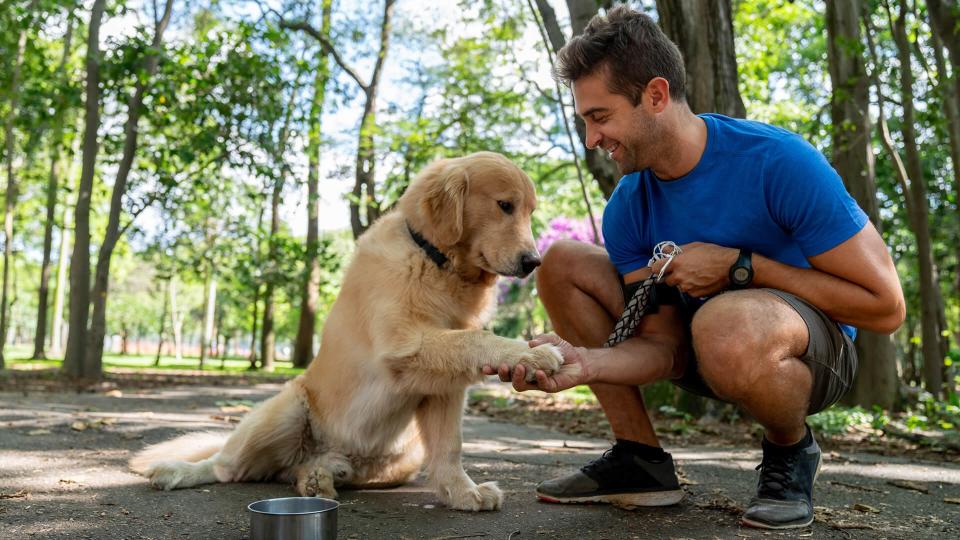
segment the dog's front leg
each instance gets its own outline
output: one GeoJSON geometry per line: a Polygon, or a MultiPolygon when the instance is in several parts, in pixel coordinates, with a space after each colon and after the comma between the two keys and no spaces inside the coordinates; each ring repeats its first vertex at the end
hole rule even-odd
{"type": "Polygon", "coordinates": [[[482,366],[505,364],[509,366],[525,365],[531,380],[536,370],[543,370],[549,374],[560,368],[563,360],[560,352],[553,344],[544,344],[532,348],[525,342],[497,336],[489,332],[477,330],[444,330],[425,332],[400,342],[401,346],[383,347],[391,353],[385,356],[384,361],[395,377],[398,383],[411,393],[432,395],[445,393],[458,386],[471,384],[480,378],[482,366]]]}
{"type": "Polygon", "coordinates": [[[461,457],[462,444],[461,425],[465,390],[461,389],[447,394],[427,396],[417,409],[417,419],[422,440],[426,453],[426,470],[429,481],[442,501],[453,509],[475,511],[497,510],[501,507],[503,496],[495,482],[488,482],[477,485],[469,477],[463,469],[461,457]]]}

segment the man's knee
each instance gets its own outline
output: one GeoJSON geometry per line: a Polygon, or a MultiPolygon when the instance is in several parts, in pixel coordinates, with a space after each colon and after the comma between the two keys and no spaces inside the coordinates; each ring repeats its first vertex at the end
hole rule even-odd
{"type": "Polygon", "coordinates": [[[765,303],[752,292],[744,291],[723,294],[709,301],[696,312],[691,324],[691,334],[700,374],[714,392],[723,399],[738,401],[755,388],[763,374],[763,363],[771,356],[770,335],[765,329],[763,317],[765,303]]]}
{"type": "Polygon", "coordinates": [[[539,291],[556,290],[572,283],[576,274],[573,270],[582,260],[589,251],[589,246],[581,242],[563,239],[553,243],[542,256],[541,266],[537,269],[535,276],[537,287],[539,291]]]}

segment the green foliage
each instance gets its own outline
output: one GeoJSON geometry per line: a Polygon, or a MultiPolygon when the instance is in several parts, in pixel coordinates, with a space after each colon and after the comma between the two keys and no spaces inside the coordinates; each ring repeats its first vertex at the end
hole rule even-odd
{"type": "Polygon", "coordinates": [[[878,408],[871,411],[867,411],[861,407],[848,408],[835,406],[807,418],[807,422],[816,433],[837,434],[846,432],[852,426],[867,426],[874,429],[882,429],[890,420],[886,413],[878,408]]]}

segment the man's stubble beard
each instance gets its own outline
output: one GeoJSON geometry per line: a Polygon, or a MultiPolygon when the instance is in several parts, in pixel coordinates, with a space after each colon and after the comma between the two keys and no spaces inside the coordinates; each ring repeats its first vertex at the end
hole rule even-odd
{"type": "Polygon", "coordinates": [[[638,111],[633,116],[634,131],[627,140],[622,141],[625,160],[621,162],[615,162],[621,175],[628,175],[652,167],[653,157],[663,150],[664,143],[662,133],[662,129],[655,119],[649,117],[638,111]]]}

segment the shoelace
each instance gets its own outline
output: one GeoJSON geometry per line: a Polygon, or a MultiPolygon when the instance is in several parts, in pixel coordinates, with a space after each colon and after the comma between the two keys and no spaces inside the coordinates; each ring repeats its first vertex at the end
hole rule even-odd
{"type": "Polygon", "coordinates": [[[793,474],[794,465],[796,461],[796,454],[791,453],[783,456],[765,456],[761,462],[756,468],[760,473],[758,494],[761,498],[784,499],[784,493],[794,481],[793,474]]]}
{"type": "Polygon", "coordinates": [[[596,473],[597,476],[602,476],[609,471],[616,468],[618,464],[617,454],[615,453],[613,448],[612,448],[605,451],[601,457],[593,461],[582,467],[582,471],[589,476],[593,477],[592,473],[596,473]]]}

